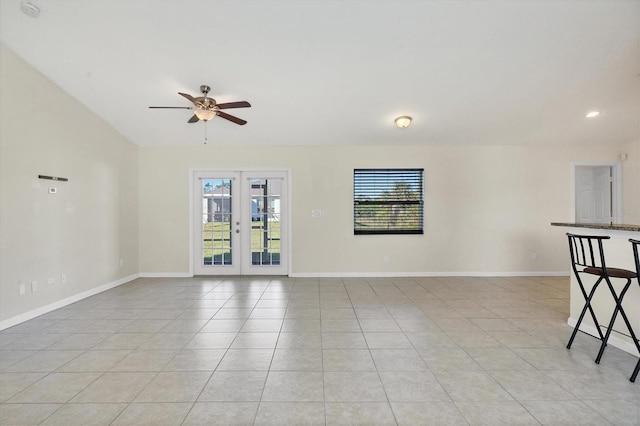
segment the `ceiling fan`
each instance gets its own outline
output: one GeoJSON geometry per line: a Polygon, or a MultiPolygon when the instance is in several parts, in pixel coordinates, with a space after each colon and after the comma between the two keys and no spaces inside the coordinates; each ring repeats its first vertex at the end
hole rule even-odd
{"type": "Polygon", "coordinates": [[[179,92],[177,93],[193,103],[193,106],[187,107],[177,107],[151,106],[148,108],[155,109],[183,109],[194,110],[194,115],[188,121],[188,123],[194,123],[201,120],[206,122],[212,119],[216,116],[220,117],[240,125],[245,125],[247,121],[221,111],[226,109],[251,107],[250,102],[243,101],[224,103],[218,104],[215,99],[207,96],[211,88],[206,85],[201,85],[200,90],[204,96],[194,97],[188,94],[179,92]]]}

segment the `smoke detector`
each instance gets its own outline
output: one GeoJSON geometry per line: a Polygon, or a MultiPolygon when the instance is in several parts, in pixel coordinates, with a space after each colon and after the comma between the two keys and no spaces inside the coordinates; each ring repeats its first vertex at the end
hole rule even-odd
{"type": "Polygon", "coordinates": [[[40,13],[40,9],[36,6],[30,2],[22,1],[20,4],[20,8],[23,13],[28,16],[34,18],[38,17],[40,13]]]}

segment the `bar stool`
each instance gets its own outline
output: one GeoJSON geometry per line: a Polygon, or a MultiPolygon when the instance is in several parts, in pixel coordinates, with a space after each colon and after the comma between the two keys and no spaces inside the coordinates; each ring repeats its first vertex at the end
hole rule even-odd
{"type": "MultiPolygon", "coordinates": [[[[631,242],[634,256],[637,278],[640,287],[640,261],[639,252],[640,240],[630,239],[629,238],[629,242],[631,242]]],[[[640,371],[640,357],[630,378],[630,382],[635,382],[637,376],[640,371]]],[[[640,353],[640,345],[637,338],[632,334],[637,351],[640,353]]]]}
{"type": "Polygon", "coordinates": [[[607,267],[606,264],[602,241],[611,238],[607,236],[598,236],[578,235],[567,233],[571,258],[572,268],[582,294],[585,299],[585,303],[566,348],[570,349],[582,321],[587,311],[589,311],[601,341],[601,345],[595,362],[599,364],[616,318],[619,312],[637,346],[637,340],[621,303],[633,279],[638,277],[636,272],[618,268],[607,267]],[[605,335],[602,335],[601,326],[591,305],[592,299],[598,287],[602,282],[606,283],[614,299],[616,306],[605,335]],[[598,277],[588,294],[580,274],[586,274],[598,277]],[[618,296],[611,282],[611,278],[626,279],[625,285],[618,296]]]}

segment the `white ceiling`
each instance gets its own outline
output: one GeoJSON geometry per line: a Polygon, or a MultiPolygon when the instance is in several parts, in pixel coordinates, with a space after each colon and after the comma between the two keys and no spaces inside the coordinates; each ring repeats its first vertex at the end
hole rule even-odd
{"type": "Polygon", "coordinates": [[[190,106],[178,91],[198,95],[199,85],[208,84],[217,102],[248,100],[253,108],[227,111],[249,121],[244,127],[218,118],[207,124],[209,144],[275,145],[452,144],[564,145],[621,144],[635,141],[639,138],[640,0],[356,1],[204,1],[30,0],[42,10],[38,19],[21,13],[19,0],[0,0],[0,41],[138,145],[201,145],[204,140],[204,123],[188,124],[190,110],[150,110],[149,105],[190,106]],[[407,114],[415,118],[411,127],[400,130],[393,126],[394,117],[407,114]],[[586,119],[584,114],[593,109],[601,111],[599,118],[586,119]]]}

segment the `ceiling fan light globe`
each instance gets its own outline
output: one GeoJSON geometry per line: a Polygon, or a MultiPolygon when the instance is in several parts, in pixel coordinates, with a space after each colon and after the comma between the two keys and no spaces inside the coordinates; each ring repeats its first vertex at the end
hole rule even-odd
{"type": "Polygon", "coordinates": [[[193,112],[200,120],[204,121],[208,121],[215,117],[215,115],[216,115],[214,111],[201,109],[197,109],[193,112]]]}

